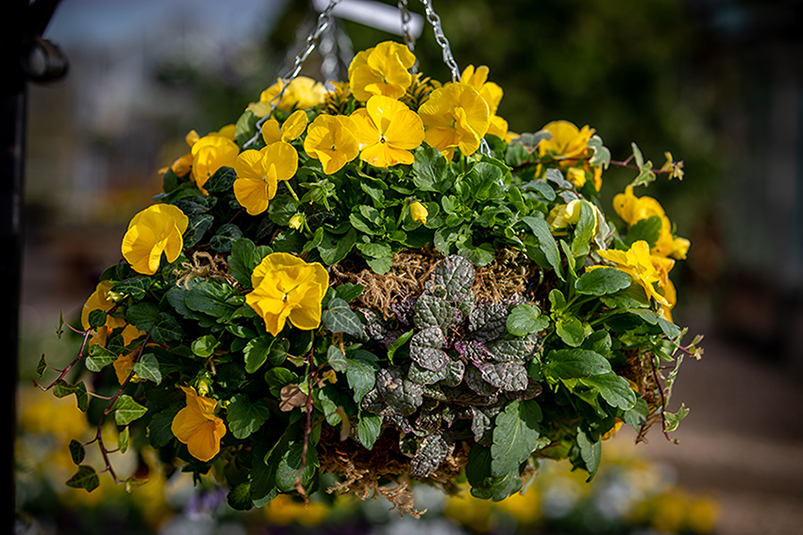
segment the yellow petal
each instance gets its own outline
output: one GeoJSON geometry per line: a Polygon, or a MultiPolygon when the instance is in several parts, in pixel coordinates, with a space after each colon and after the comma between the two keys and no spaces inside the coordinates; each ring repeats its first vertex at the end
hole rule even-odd
{"type": "Polygon", "coordinates": [[[249,215],[257,215],[264,212],[267,208],[269,203],[269,185],[264,179],[237,178],[232,186],[237,200],[246,210],[249,215]]]}

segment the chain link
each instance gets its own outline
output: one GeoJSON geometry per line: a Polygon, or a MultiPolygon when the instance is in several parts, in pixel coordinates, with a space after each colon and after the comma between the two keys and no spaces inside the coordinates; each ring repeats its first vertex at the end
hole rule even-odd
{"type": "Polygon", "coordinates": [[[443,52],[443,60],[452,73],[452,82],[458,82],[460,78],[460,72],[451,50],[448,40],[443,31],[440,18],[434,10],[431,0],[420,0],[425,8],[426,17],[433,29],[436,40],[443,52]]]}
{"type": "Polygon", "coordinates": [[[261,127],[270,117],[281,101],[289,85],[300,73],[304,63],[317,46],[317,42],[323,33],[329,27],[331,12],[340,0],[331,0],[325,10],[320,13],[317,20],[317,25],[313,32],[309,34],[306,40],[305,48],[295,56],[293,65],[287,74],[281,77],[282,85],[281,91],[269,101],[270,111],[264,116],[257,121],[256,126],[257,131],[253,137],[246,142],[243,146],[243,149],[251,145],[259,139],[261,127]]]}
{"type": "MultiPolygon", "coordinates": [[[[414,52],[415,48],[415,40],[410,31],[411,14],[408,9],[408,4],[407,0],[398,0],[398,7],[401,17],[401,29],[403,38],[410,52],[414,52]]],[[[418,60],[417,57],[415,62],[411,69],[412,74],[416,74],[418,71],[418,60]]]]}

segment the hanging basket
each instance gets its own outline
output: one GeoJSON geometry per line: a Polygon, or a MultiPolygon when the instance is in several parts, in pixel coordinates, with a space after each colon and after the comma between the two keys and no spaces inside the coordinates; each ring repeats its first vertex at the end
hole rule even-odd
{"type": "MultiPolygon", "coordinates": [[[[488,79],[488,68],[469,66],[460,73],[429,1],[424,6],[454,79],[444,84],[417,71],[411,43],[383,42],[354,56],[347,80],[329,87],[297,74],[329,20],[331,2],[289,74],[267,89],[234,123],[204,136],[188,134],[189,151],[164,172],[164,192],[133,218],[122,240],[122,261],[107,269],[84,307],[80,326],[70,328],[84,339],[75,361],[47,386],[58,396],[73,394],[86,412],[90,390],[107,393],[97,429],[112,419],[119,432],[118,444],[108,444],[99,431],[95,440],[112,478],[119,480],[107,454],[115,449],[155,449],[166,470],[181,469],[230,487],[229,504],[238,509],[264,505],[283,492],[308,497],[329,473],[337,477],[322,489],[367,498],[382,494],[403,512],[417,514],[409,488],[423,482],[453,493],[466,483],[474,496],[498,501],[521,489],[543,459],[564,459],[593,476],[599,465],[603,442],[624,423],[644,432],[657,421],[668,434],[687,412],[667,413],[671,386],[684,355],[697,355],[696,342],[683,346],[685,331],[671,321],[676,295],[668,274],[690,243],[674,235],[669,220],[656,200],[633,193],[661,174],[681,178],[682,164],[671,161],[655,172],[634,145],[632,159],[615,163],[595,130],[559,120],[518,136],[496,112],[503,90],[488,79]],[[598,199],[610,165],[633,166],[638,178],[614,199],[615,218],[609,220],[598,199]],[[71,384],[64,378],[80,364],[87,370],[71,384]]],[[[70,450],[79,469],[67,484],[93,491],[100,470],[84,464],[84,445],[74,441],[70,450]]]]}

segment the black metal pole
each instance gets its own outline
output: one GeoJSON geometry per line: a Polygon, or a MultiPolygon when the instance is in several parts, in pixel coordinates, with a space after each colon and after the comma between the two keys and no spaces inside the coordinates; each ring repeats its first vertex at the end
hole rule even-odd
{"type": "Polygon", "coordinates": [[[3,391],[12,419],[12,453],[6,466],[4,477],[11,499],[6,501],[10,510],[6,517],[12,524],[6,532],[13,533],[16,520],[15,466],[13,441],[16,435],[17,386],[19,379],[19,322],[23,243],[23,195],[28,81],[47,82],[62,78],[67,73],[67,63],[58,47],[43,39],[42,35],[60,0],[4,0],[0,15],[0,256],[0,320],[6,365],[3,375],[7,384],[3,391]]]}

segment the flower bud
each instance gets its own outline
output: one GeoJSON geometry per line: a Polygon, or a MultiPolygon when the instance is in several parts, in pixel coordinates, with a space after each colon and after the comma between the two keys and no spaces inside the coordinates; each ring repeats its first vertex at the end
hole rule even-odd
{"type": "Polygon", "coordinates": [[[418,201],[414,201],[409,207],[411,219],[416,222],[424,225],[427,221],[428,211],[424,205],[418,201]]]}
{"type": "Polygon", "coordinates": [[[300,213],[296,213],[296,214],[292,216],[288,224],[289,227],[295,230],[300,230],[303,226],[305,222],[305,218],[304,214],[300,213]]]}

